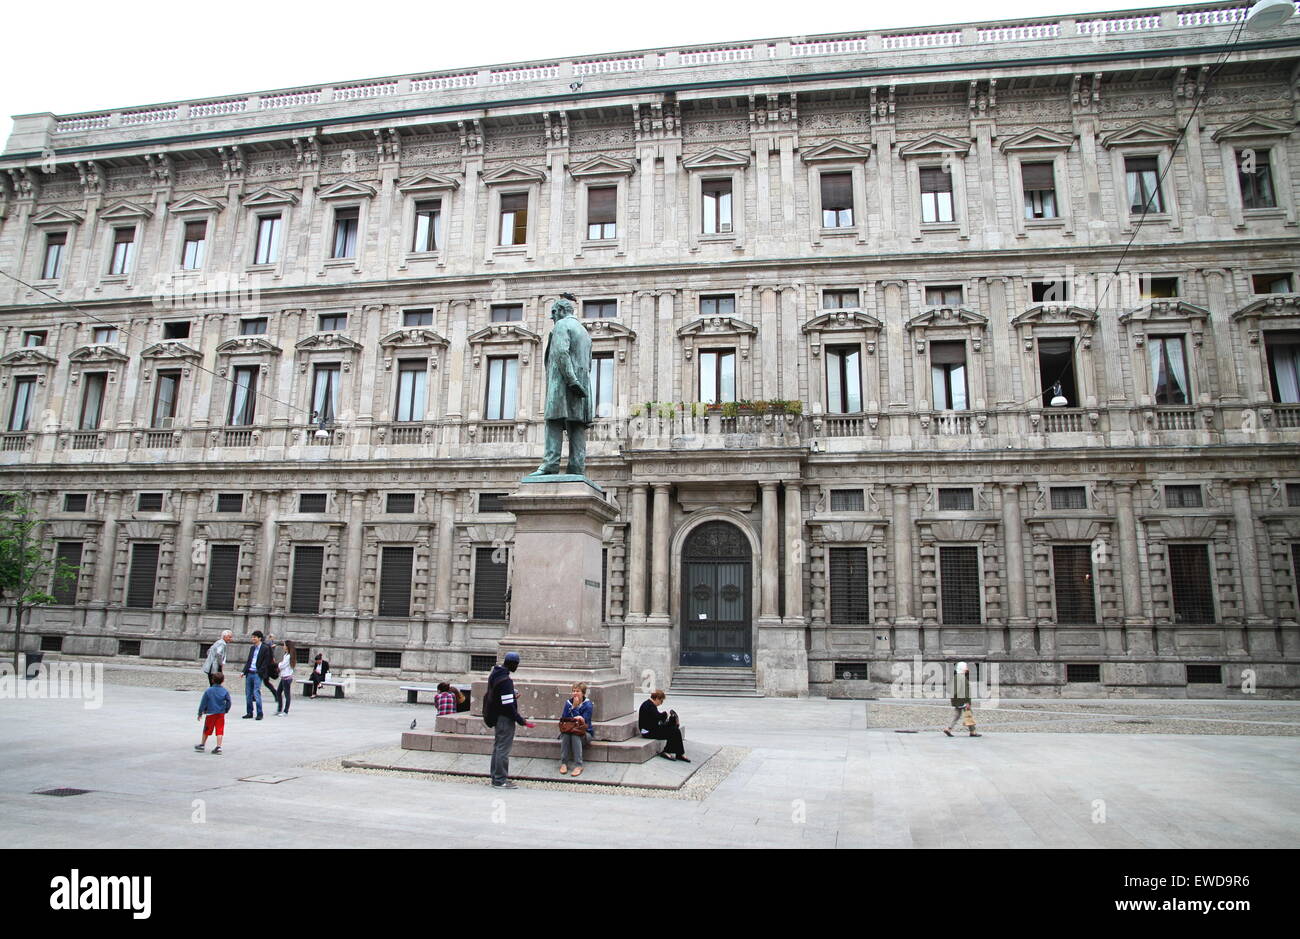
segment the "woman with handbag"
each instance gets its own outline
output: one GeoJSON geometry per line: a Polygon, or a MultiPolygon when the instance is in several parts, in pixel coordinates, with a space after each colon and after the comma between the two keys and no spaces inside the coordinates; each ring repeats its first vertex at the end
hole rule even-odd
{"type": "Polygon", "coordinates": [[[950,703],[954,710],[954,714],[948,726],[942,730],[949,737],[954,737],[952,730],[959,720],[968,730],[971,737],[983,736],[975,731],[975,721],[971,707],[971,691],[969,675],[969,666],[964,661],[956,664],[953,685],[953,692],[950,703]]]}
{"type": "Polygon", "coordinates": [[[568,774],[570,762],[574,765],[572,777],[577,778],[583,771],[583,744],[594,731],[592,716],[593,712],[593,703],[586,697],[587,683],[579,682],[572,685],[572,696],[566,700],[559,724],[561,743],[561,764],[559,768],[560,774],[568,774]]]}

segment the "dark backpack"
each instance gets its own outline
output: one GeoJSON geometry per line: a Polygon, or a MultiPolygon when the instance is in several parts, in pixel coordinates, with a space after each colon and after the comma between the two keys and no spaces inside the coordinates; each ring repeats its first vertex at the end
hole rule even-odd
{"type": "Polygon", "coordinates": [[[271,679],[278,679],[280,676],[279,668],[275,658],[275,649],[273,645],[268,651],[269,662],[268,671],[268,677],[271,679]]]}
{"type": "Polygon", "coordinates": [[[484,698],[483,713],[483,721],[487,727],[494,728],[497,723],[500,707],[498,687],[503,679],[499,677],[495,682],[490,682],[488,690],[484,698]]]}

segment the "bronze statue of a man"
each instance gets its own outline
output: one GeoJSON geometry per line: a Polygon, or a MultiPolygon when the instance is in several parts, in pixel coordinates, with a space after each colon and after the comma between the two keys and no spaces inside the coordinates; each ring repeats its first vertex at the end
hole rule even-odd
{"type": "Polygon", "coordinates": [[[529,476],[554,475],[558,473],[564,435],[567,430],[569,440],[569,455],[566,474],[585,476],[585,429],[594,419],[589,371],[591,356],[591,340],[586,330],[574,316],[575,296],[565,292],[552,306],[551,317],[555,324],[548,338],[545,353],[547,384],[545,409],[546,431],[543,463],[529,476]]]}

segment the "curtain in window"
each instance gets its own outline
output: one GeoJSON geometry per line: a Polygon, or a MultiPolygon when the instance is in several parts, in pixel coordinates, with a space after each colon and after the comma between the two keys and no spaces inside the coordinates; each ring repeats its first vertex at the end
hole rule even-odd
{"type": "Polygon", "coordinates": [[[397,421],[416,421],[423,420],[426,406],[426,395],[427,375],[425,369],[421,368],[402,368],[399,373],[399,391],[397,421]]]}
{"type": "Polygon", "coordinates": [[[257,370],[253,368],[237,368],[235,374],[230,423],[237,426],[251,425],[254,421],[257,380],[257,370]]]}
{"type": "Polygon", "coordinates": [[[1149,352],[1154,396],[1157,404],[1188,404],[1186,367],[1182,339],[1178,337],[1152,337],[1149,342],[1149,352]]]}
{"type": "Polygon", "coordinates": [[[336,420],[338,411],[339,371],[337,367],[322,368],[318,367],[315,372],[315,383],[312,407],[317,421],[330,422],[336,420]]]}
{"type": "Polygon", "coordinates": [[[1300,345],[1279,345],[1271,349],[1277,386],[1279,403],[1300,403],[1300,345]]]}

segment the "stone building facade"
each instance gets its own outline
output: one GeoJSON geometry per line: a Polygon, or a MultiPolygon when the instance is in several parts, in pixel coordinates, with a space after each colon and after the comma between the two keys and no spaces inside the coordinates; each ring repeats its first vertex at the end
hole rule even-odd
{"type": "Polygon", "coordinates": [[[886,693],[899,665],[960,658],[998,668],[1002,693],[1295,695],[1300,682],[1300,431],[1297,213],[1300,25],[1239,37],[1240,8],[1221,5],[640,52],[302,88],[81,115],[20,115],[0,161],[0,267],[14,278],[0,281],[0,486],[25,492],[47,525],[49,548],[80,567],[77,581],[32,617],[30,646],[191,662],[222,627],[292,637],[339,667],[424,678],[480,671],[506,627],[513,521],[494,501],[540,461],[547,309],[562,290],[577,294],[591,336],[600,417],[589,433],[589,472],[620,512],[605,532],[604,614],[614,654],[632,678],[680,688],[733,676],[773,695],[886,693]]]}

